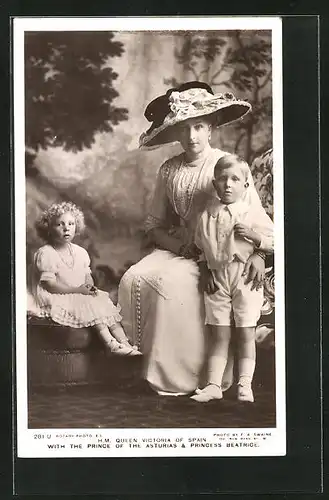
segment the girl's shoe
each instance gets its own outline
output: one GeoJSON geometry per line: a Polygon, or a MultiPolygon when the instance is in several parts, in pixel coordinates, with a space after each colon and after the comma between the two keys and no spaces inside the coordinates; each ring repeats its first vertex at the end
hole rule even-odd
{"type": "Polygon", "coordinates": [[[254,398],[253,393],[251,386],[251,382],[243,380],[243,378],[242,377],[239,381],[238,386],[238,394],[237,396],[239,401],[248,402],[254,402],[254,398]]]}
{"type": "Polygon", "coordinates": [[[218,386],[214,384],[209,384],[203,389],[202,390],[198,389],[196,390],[196,394],[190,397],[195,401],[200,402],[208,402],[215,399],[219,400],[223,398],[222,391],[221,387],[218,386]]]}
{"type": "Polygon", "coordinates": [[[128,342],[124,342],[120,344],[123,345],[131,349],[132,349],[133,352],[129,355],[135,356],[139,356],[143,354],[139,351],[137,346],[136,345],[132,345],[127,341],[128,342]]]}
{"type": "Polygon", "coordinates": [[[128,343],[119,343],[118,341],[114,340],[113,340],[109,346],[111,353],[118,355],[125,356],[133,356],[140,355],[143,353],[141,353],[128,343]]]}

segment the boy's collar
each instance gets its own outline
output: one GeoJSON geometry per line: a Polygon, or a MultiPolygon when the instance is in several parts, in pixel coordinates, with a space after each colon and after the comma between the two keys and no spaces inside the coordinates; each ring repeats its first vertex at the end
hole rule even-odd
{"type": "Polygon", "coordinates": [[[229,204],[225,204],[223,203],[218,195],[214,198],[214,202],[211,205],[209,209],[209,213],[214,217],[216,217],[219,211],[219,210],[224,209],[226,208],[232,216],[233,216],[239,213],[244,212],[248,209],[248,205],[245,201],[241,200],[241,199],[233,203],[229,204]]]}

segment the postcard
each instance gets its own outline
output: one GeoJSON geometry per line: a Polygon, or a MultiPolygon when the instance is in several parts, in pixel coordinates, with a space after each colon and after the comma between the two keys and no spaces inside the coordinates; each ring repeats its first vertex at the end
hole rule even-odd
{"type": "Polygon", "coordinates": [[[280,17],[176,17],[40,18],[14,18],[13,35],[14,117],[16,362],[17,454],[19,458],[101,457],[207,457],[282,456],[286,454],[284,232],[282,73],[282,34],[280,17]]]}

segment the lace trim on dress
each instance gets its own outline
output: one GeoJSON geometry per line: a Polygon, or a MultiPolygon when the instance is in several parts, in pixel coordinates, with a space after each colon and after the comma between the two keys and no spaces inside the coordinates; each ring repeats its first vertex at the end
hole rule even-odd
{"type": "Polygon", "coordinates": [[[163,278],[155,275],[156,276],[141,276],[141,280],[142,279],[149,285],[160,295],[165,299],[169,299],[169,296],[165,293],[163,285],[163,278]]]}
{"type": "Polygon", "coordinates": [[[190,163],[185,162],[182,155],[177,169],[173,169],[171,178],[172,192],[172,201],[175,211],[184,219],[188,218],[193,204],[193,198],[197,188],[201,174],[208,158],[203,158],[199,166],[196,162],[194,166],[190,163]]]}
{"type": "Polygon", "coordinates": [[[102,324],[106,325],[109,327],[113,326],[122,321],[122,317],[117,310],[117,312],[109,316],[105,315],[93,318],[89,320],[85,320],[78,318],[72,313],[63,307],[59,305],[54,306],[46,306],[41,309],[34,311],[34,315],[41,318],[48,318],[57,323],[61,325],[73,328],[86,328],[91,327],[102,324]]]}

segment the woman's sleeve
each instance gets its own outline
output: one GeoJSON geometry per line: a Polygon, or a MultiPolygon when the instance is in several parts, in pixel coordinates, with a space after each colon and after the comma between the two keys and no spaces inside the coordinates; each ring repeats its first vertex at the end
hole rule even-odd
{"type": "Polygon", "coordinates": [[[34,262],[35,266],[38,271],[40,276],[38,281],[56,281],[56,275],[57,271],[56,266],[52,257],[51,252],[47,247],[43,247],[36,252],[34,256],[34,262]]]}
{"type": "Polygon", "coordinates": [[[145,222],[144,228],[147,232],[153,229],[158,227],[162,227],[166,225],[167,214],[169,202],[167,195],[166,188],[166,183],[168,172],[169,167],[166,161],[160,168],[157,178],[156,185],[150,210],[145,222]]]}
{"type": "Polygon", "coordinates": [[[274,237],[273,230],[274,226],[272,221],[263,208],[256,211],[254,216],[253,229],[259,234],[261,238],[261,242],[258,249],[269,253],[274,253],[274,237]]]}

